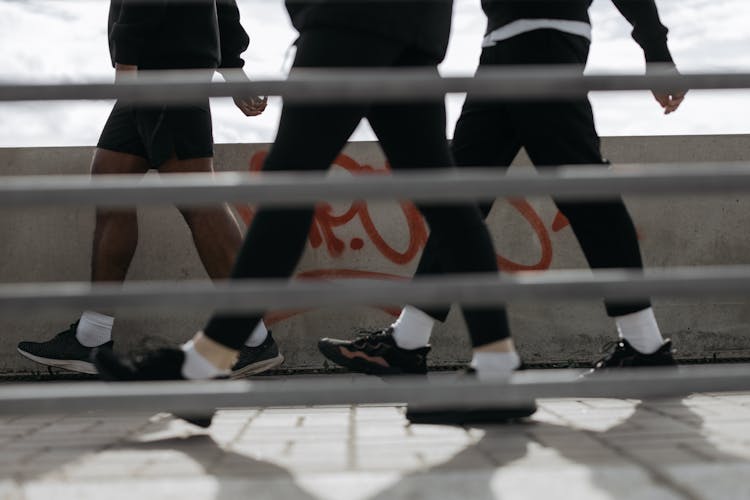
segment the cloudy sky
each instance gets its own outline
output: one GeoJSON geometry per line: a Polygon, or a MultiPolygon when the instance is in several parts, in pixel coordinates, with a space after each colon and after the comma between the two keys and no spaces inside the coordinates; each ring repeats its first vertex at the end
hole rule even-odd
{"type": "MultiPolygon", "coordinates": [[[[0,80],[7,82],[44,81],[106,81],[113,76],[107,51],[106,22],[108,4],[107,0],[0,0],[0,80]]],[[[647,93],[592,94],[598,129],[601,135],[642,135],[750,133],[750,91],[718,92],[692,92],[678,113],[665,117],[647,93]]],[[[679,66],[684,72],[715,71],[750,71],[750,0],[657,0],[664,22],[670,29],[670,47],[679,66]]],[[[0,103],[0,147],[71,145],[94,145],[111,107],[112,102],[0,103]]],[[[280,0],[238,0],[244,24],[251,37],[251,46],[245,55],[247,72],[255,79],[284,76],[288,62],[288,50],[295,36],[280,0]]],[[[630,36],[630,27],[608,0],[594,0],[591,12],[594,29],[594,41],[588,68],[589,73],[624,72],[637,73],[643,71],[643,55],[630,36]]],[[[485,20],[477,0],[456,0],[452,37],[448,55],[440,70],[446,75],[467,75],[473,72],[478,59],[485,20]]],[[[227,100],[214,101],[215,138],[217,142],[268,142],[273,139],[281,104],[275,99],[263,117],[245,118],[227,100]]],[[[451,95],[448,99],[450,136],[463,98],[451,95]]],[[[369,129],[363,124],[353,138],[359,140],[372,138],[369,129]]]]}

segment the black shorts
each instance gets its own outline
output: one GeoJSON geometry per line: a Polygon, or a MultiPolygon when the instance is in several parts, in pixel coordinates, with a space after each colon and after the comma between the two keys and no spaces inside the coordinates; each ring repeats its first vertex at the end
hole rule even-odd
{"type": "Polygon", "coordinates": [[[202,103],[186,106],[147,106],[116,103],[107,121],[97,144],[98,148],[135,155],[145,158],[153,168],[158,168],[173,156],[181,160],[188,159],[213,157],[213,147],[212,124],[209,104],[207,100],[202,103]]]}

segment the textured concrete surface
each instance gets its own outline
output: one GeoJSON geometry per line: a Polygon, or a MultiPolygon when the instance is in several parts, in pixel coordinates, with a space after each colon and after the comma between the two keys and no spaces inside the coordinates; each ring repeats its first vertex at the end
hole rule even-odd
{"type": "Polygon", "coordinates": [[[540,410],[529,422],[503,426],[461,427],[408,425],[399,406],[274,408],[220,411],[211,428],[206,432],[165,414],[114,416],[96,413],[48,416],[21,415],[0,418],[0,500],[135,498],[174,499],[304,499],[308,500],[527,499],[750,499],[750,438],[750,393],[699,394],[683,399],[648,401],[601,399],[540,400],[540,410]]]}
{"type": "MultiPolygon", "coordinates": [[[[627,199],[640,235],[644,258],[649,267],[745,264],[750,254],[750,194],[721,196],[627,199]]],[[[374,279],[372,273],[394,277],[410,276],[416,267],[424,236],[422,225],[409,209],[395,203],[371,205],[340,220],[329,215],[343,215],[351,206],[334,206],[320,212],[298,272],[333,279],[374,279]]],[[[5,210],[0,213],[0,282],[87,281],[94,210],[90,207],[64,209],[5,210]]],[[[521,352],[529,363],[585,362],[597,357],[601,345],[614,337],[614,329],[598,301],[552,304],[510,304],[511,322],[521,352]]],[[[488,220],[505,270],[579,268],[586,264],[572,234],[548,198],[497,202],[488,220]]],[[[665,334],[674,338],[678,357],[700,359],[750,357],[749,331],[750,309],[748,301],[716,300],[708,297],[704,300],[659,300],[655,311],[665,334]]],[[[142,209],[139,246],[128,278],[138,280],[206,279],[184,222],[172,207],[142,209]]],[[[344,310],[333,307],[291,316],[273,315],[274,331],[287,359],[287,368],[321,369],[325,364],[314,343],[321,336],[350,336],[355,328],[386,325],[393,318],[388,312],[365,307],[344,310]]],[[[605,155],[615,163],[646,162],[678,162],[747,160],[750,156],[750,135],[730,136],[642,137],[608,138],[602,143],[605,155]]],[[[200,327],[210,311],[143,313],[121,310],[115,325],[115,349],[130,349],[155,339],[173,342],[184,340],[200,327]]],[[[39,314],[0,318],[0,374],[40,372],[39,367],[14,353],[18,340],[45,340],[75,320],[78,313],[50,315],[39,310],[39,314]]],[[[87,173],[91,148],[37,148],[33,149],[0,149],[0,175],[62,174],[87,173]]],[[[461,317],[455,309],[446,325],[437,328],[431,362],[435,365],[456,364],[467,355],[467,342],[461,317]]],[[[336,176],[384,166],[384,159],[376,143],[352,143],[331,170],[336,176]]],[[[222,145],[217,148],[216,164],[219,170],[246,169],[259,164],[268,145],[222,145]]],[[[526,164],[523,156],[516,163],[526,164]]]]}

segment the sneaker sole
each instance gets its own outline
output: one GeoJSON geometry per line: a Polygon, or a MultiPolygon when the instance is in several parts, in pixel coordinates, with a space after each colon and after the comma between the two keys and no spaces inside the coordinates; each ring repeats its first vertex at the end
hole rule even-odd
{"type": "Polygon", "coordinates": [[[537,410],[536,403],[527,407],[517,408],[507,408],[456,410],[421,410],[417,409],[413,410],[407,408],[406,417],[412,424],[460,425],[471,424],[497,424],[510,423],[533,415],[537,410]]]}
{"type": "Polygon", "coordinates": [[[285,359],[283,355],[279,354],[278,356],[251,364],[237,370],[230,372],[230,379],[239,379],[264,372],[281,365],[285,359]]]}
{"type": "MultiPolygon", "coordinates": [[[[122,371],[122,367],[114,354],[110,351],[103,352],[95,350],[93,354],[93,358],[99,368],[100,377],[106,381],[129,381],[133,379],[122,371]]],[[[174,416],[199,427],[203,428],[207,428],[211,425],[213,417],[213,411],[209,414],[199,415],[189,415],[173,414],[174,416]]]]}
{"type": "Polygon", "coordinates": [[[66,360],[46,358],[37,356],[17,348],[18,353],[26,358],[43,365],[81,373],[96,375],[98,372],[93,363],[79,360],[66,360]]]}
{"type": "Polygon", "coordinates": [[[213,415],[193,416],[182,415],[178,414],[174,414],[174,416],[196,426],[200,427],[204,429],[210,427],[212,423],[213,415]]]}
{"type": "MultiPolygon", "coordinates": [[[[397,367],[384,367],[378,364],[370,362],[360,357],[348,358],[341,354],[338,346],[320,342],[318,344],[319,351],[330,361],[353,372],[362,373],[370,375],[401,375],[407,373],[397,367]]],[[[427,372],[422,373],[411,373],[414,375],[423,375],[427,372]]]]}
{"type": "Polygon", "coordinates": [[[601,374],[624,369],[629,370],[643,368],[645,369],[656,368],[667,370],[680,368],[677,362],[667,363],[641,365],[613,366],[600,367],[598,368],[594,367],[585,371],[578,376],[579,379],[583,379],[594,378],[601,374]]]}

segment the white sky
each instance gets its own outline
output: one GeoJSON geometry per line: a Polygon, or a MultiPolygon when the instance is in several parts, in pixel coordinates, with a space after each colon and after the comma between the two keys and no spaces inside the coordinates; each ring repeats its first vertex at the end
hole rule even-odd
{"type": "MultiPolygon", "coordinates": [[[[106,27],[108,2],[104,0],[0,0],[0,79],[6,81],[58,81],[105,80],[112,77],[107,48],[106,27]]],[[[665,118],[648,93],[592,94],[598,129],[601,135],[642,135],[750,133],[750,91],[720,92],[691,92],[682,109],[665,118]]],[[[670,47],[682,71],[750,71],[750,0],[657,0],[664,22],[670,29],[670,47]]],[[[110,102],[70,102],[0,104],[0,146],[93,145],[111,108],[110,102]]],[[[239,0],[244,25],[251,37],[251,46],[245,55],[247,72],[254,78],[281,77],[288,49],[295,37],[281,0],[239,0]]],[[[590,73],[613,72],[642,72],[643,54],[630,36],[630,27],[608,0],[595,0],[591,12],[594,29],[594,41],[588,69],[590,73]]],[[[441,68],[443,74],[471,74],[477,64],[485,21],[478,0],[456,0],[452,39],[447,58],[441,68]]],[[[269,142],[273,140],[281,103],[273,99],[268,110],[262,117],[246,118],[226,100],[214,101],[215,138],[217,142],[269,142]]],[[[456,96],[448,99],[450,136],[463,98],[456,96]]],[[[354,140],[371,139],[369,128],[363,125],[355,134],[354,140]]]]}

